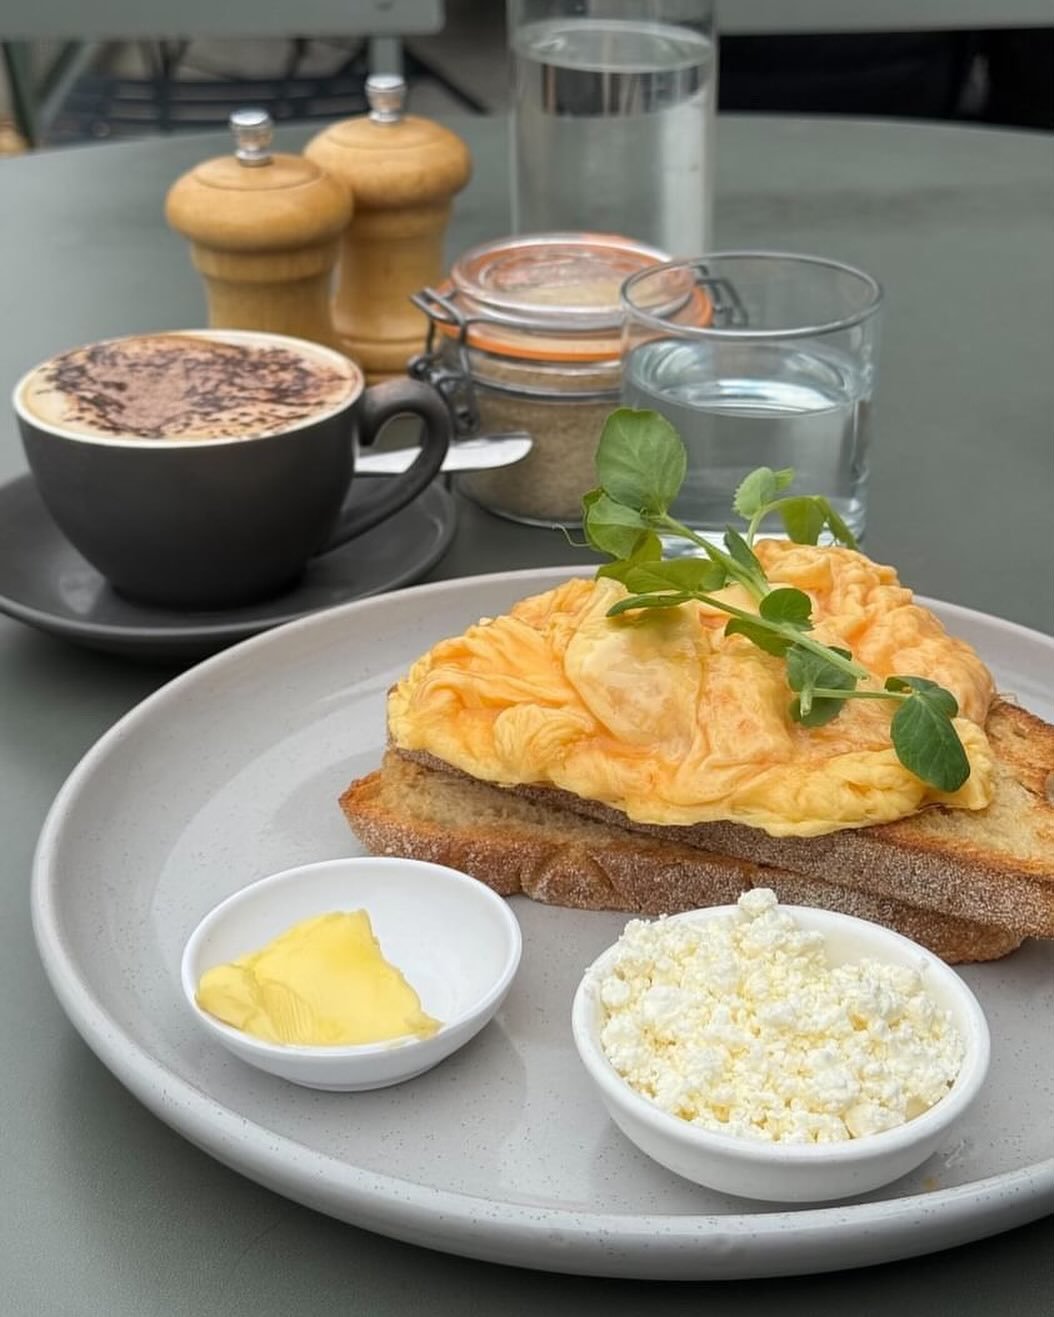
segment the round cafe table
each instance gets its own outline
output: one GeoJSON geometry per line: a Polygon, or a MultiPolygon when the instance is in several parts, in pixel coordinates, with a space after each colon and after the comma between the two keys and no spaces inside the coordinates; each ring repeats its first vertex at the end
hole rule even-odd
{"type": "MultiPolygon", "coordinates": [[[[519,1271],[419,1249],[337,1223],[263,1189],[202,1154],[146,1111],[112,1078],[67,1023],[38,964],[29,924],[28,885],[33,845],[52,797],[80,756],[117,718],[176,671],[89,652],[0,616],[0,1166],[0,1308],[9,1314],[124,1317],[357,1313],[509,1314],[600,1310],[612,1315],[706,1310],[709,1314],[931,1312],[1033,1314],[1054,1309],[1051,1218],[957,1249],[856,1272],[699,1286],[632,1283],[519,1271]]],[[[811,251],[859,264],[880,278],[887,294],[866,549],[894,564],[915,589],[1042,629],[1053,626],[1050,499],[1054,488],[1054,143],[1046,136],[948,126],[760,118],[723,119],[719,128],[718,245],[811,251]]],[[[227,149],[218,135],[80,148],[0,162],[0,382],[8,389],[23,370],[62,347],[109,335],[200,324],[204,302],[183,243],[164,228],[161,203],[169,183],[195,161],[227,149]]],[[[570,553],[559,534],[515,526],[461,503],[457,535],[430,579],[566,561],[570,553]]],[[[474,150],[476,177],[456,205],[449,252],[507,231],[504,123],[467,117],[452,123],[474,150]]],[[[11,420],[0,432],[0,482],[25,470],[11,420]]],[[[309,131],[290,127],[278,135],[284,147],[299,148],[309,131]]]]}

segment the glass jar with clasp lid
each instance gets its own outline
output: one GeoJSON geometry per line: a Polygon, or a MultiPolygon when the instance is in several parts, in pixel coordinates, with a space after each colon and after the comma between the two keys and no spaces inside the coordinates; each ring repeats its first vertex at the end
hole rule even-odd
{"type": "Polygon", "coordinates": [[[427,352],[410,363],[411,373],[434,384],[448,401],[459,437],[527,432],[534,442],[530,453],[515,465],[460,477],[459,487],[482,506],[511,519],[537,525],[579,524],[582,496],[595,485],[594,454],[605,419],[619,404],[622,313],[618,292],[628,276],[667,260],[661,251],[617,235],[554,232],[506,238],[470,249],[455,262],[449,280],[439,289],[424,289],[412,299],[430,318],[427,352]]]}

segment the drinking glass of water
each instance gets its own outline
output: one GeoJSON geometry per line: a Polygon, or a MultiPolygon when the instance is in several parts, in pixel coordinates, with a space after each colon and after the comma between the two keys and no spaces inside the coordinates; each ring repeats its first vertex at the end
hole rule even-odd
{"type": "Polygon", "coordinates": [[[795,468],[797,492],[825,495],[859,538],[865,527],[867,464],[882,295],[878,281],[856,268],[818,257],[770,252],[727,252],[648,268],[628,278],[621,291],[624,312],[622,400],[626,406],[658,410],[677,428],[688,450],[688,475],[671,513],[699,531],[722,531],[730,519],[733,494],[744,477],[756,467],[795,468]]]}
{"type": "Polygon", "coordinates": [[[712,149],[717,64],[712,0],[507,0],[513,76],[512,122],[512,200],[515,231],[614,231],[678,256],[706,250],[710,238],[712,149]]]}

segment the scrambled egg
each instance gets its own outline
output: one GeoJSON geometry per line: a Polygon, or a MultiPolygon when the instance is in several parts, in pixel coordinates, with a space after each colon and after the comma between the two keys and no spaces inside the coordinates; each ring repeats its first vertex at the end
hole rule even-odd
{"type": "MultiPolygon", "coordinates": [[[[849,700],[832,722],[812,730],[791,721],[785,663],[738,636],[724,637],[727,614],[693,601],[674,609],[638,611],[612,619],[605,614],[626,590],[612,579],[573,579],[437,645],[417,662],[389,696],[389,730],[399,748],[425,751],[480,780],[502,785],[547,784],[615,807],[635,821],[673,826],[728,819],[780,835],[807,836],[902,818],[933,802],[979,810],[991,799],[992,755],[983,728],[994,691],[991,675],[968,644],[947,635],[941,623],[899,584],[895,571],[851,550],[762,540],[754,547],[771,584],[797,587],[811,596],[816,639],[847,648],[880,682],[891,673],[928,677],[949,689],[960,703],[956,727],[970,760],[971,774],[959,791],[946,795],[927,785],[900,764],[890,742],[891,700],[849,700]]],[[[754,609],[741,586],[729,586],[723,596],[741,608],[754,609]]]]}

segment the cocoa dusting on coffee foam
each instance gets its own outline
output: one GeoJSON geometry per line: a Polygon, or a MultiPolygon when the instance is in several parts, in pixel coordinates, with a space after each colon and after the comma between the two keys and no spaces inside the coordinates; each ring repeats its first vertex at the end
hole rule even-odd
{"type": "Polygon", "coordinates": [[[290,348],[251,343],[243,344],[186,335],[146,335],[91,345],[63,353],[38,368],[21,393],[23,406],[40,421],[91,437],[177,439],[250,438],[274,434],[334,409],[351,396],[357,378],[350,366],[344,372],[328,359],[290,348]]]}

